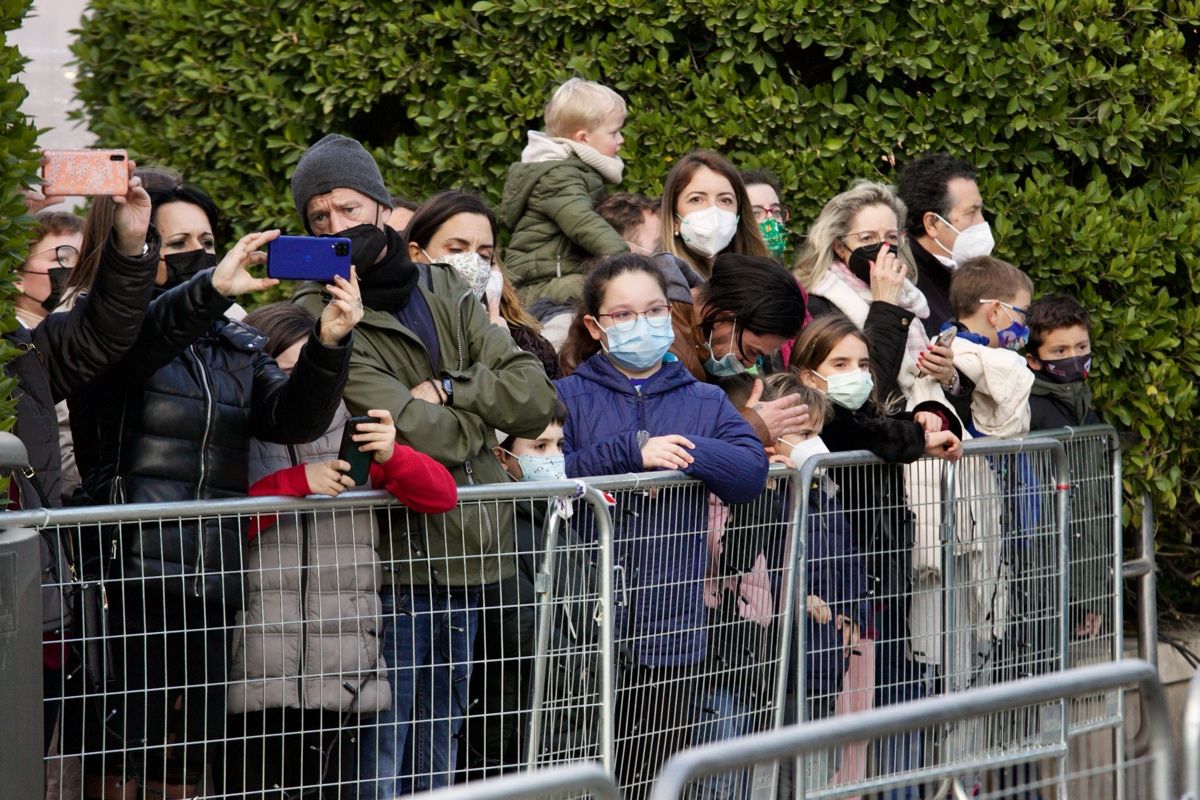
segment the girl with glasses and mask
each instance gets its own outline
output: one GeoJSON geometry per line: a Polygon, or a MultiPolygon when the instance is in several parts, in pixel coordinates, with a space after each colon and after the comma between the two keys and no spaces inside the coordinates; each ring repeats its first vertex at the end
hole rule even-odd
{"type": "Polygon", "coordinates": [[[661,487],[651,494],[630,493],[622,497],[614,536],[621,581],[629,601],[616,610],[616,645],[626,653],[628,667],[620,674],[617,702],[617,771],[629,797],[645,796],[661,762],[690,742],[697,719],[694,706],[707,647],[706,617],[702,594],[709,559],[706,545],[708,493],[732,504],[756,499],[766,485],[767,459],[761,442],[719,389],[699,382],[667,353],[674,339],[665,278],[649,259],[638,254],[605,258],[590,272],[566,346],[584,357],[573,373],[555,384],[568,413],[563,442],[567,477],[580,477],[675,469],[699,480],[680,487],[661,487]]]}
{"type": "Polygon", "coordinates": [[[433,196],[419,206],[408,223],[406,231],[409,256],[415,262],[444,265],[454,270],[464,281],[477,299],[486,306],[492,323],[507,329],[519,348],[538,357],[551,380],[560,376],[557,354],[552,344],[541,335],[541,324],[524,308],[495,251],[499,225],[495,213],[478,197],[461,191],[444,191],[433,196]]]}
{"type": "MultiPolygon", "coordinates": [[[[911,463],[926,455],[956,462],[961,455],[961,426],[950,408],[938,402],[925,402],[906,412],[885,413],[874,391],[866,335],[842,314],[828,314],[817,318],[802,332],[791,355],[791,365],[803,384],[825,393],[834,411],[822,427],[821,438],[830,451],[868,450],[888,464],[868,468],[861,480],[847,481],[840,494],[866,574],[873,607],[876,648],[875,705],[880,706],[916,699],[923,695],[924,667],[907,655],[909,605],[911,600],[913,549],[916,521],[906,502],[905,472],[900,465],[911,463]]],[[[896,737],[880,748],[879,775],[913,767],[920,754],[919,738],[896,737]]]]}

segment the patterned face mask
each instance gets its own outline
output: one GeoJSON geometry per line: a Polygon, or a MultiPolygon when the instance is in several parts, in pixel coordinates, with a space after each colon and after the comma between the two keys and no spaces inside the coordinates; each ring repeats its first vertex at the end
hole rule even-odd
{"type": "Polygon", "coordinates": [[[783,222],[773,216],[769,216],[759,224],[761,236],[767,249],[776,260],[782,260],[788,245],[787,230],[783,222]]]}
{"type": "MultiPolygon", "coordinates": [[[[434,263],[448,264],[467,283],[476,299],[483,299],[492,272],[490,263],[478,254],[474,252],[445,254],[434,263]]],[[[434,262],[434,258],[429,261],[434,262]]]]}

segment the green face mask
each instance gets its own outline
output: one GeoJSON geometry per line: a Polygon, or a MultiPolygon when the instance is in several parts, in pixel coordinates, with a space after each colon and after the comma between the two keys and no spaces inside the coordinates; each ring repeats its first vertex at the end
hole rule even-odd
{"type": "Polygon", "coordinates": [[[787,235],[787,229],[781,221],[773,216],[769,216],[759,224],[761,234],[767,249],[774,258],[781,260],[788,246],[787,235]]]}

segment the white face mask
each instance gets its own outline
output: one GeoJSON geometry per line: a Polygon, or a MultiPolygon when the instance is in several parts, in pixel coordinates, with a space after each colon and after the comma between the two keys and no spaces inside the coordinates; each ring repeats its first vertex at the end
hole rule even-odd
{"type": "Polygon", "coordinates": [[[989,224],[985,221],[969,227],[963,231],[959,231],[947,220],[939,215],[935,216],[958,234],[952,248],[948,249],[936,239],[933,240],[942,250],[948,254],[953,263],[953,269],[974,257],[991,255],[995,243],[989,224]]]}
{"type": "Polygon", "coordinates": [[[873,379],[869,372],[858,370],[833,374],[827,377],[810,369],[810,372],[826,383],[826,396],[834,403],[852,411],[859,410],[869,397],[873,388],[873,379]]]}
{"type": "Polygon", "coordinates": [[[492,273],[491,265],[477,253],[473,252],[447,254],[436,261],[425,254],[432,263],[441,263],[452,267],[455,271],[469,286],[476,299],[482,299],[492,273]]]}
{"type": "Polygon", "coordinates": [[[710,259],[727,247],[735,235],[739,219],[738,215],[711,205],[709,208],[688,213],[681,221],[679,231],[685,243],[692,249],[710,259]]]}
{"type": "Polygon", "coordinates": [[[779,439],[792,447],[788,458],[799,468],[810,458],[831,452],[819,436],[812,436],[806,440],[794,444],[782,437],[779,439]]]}

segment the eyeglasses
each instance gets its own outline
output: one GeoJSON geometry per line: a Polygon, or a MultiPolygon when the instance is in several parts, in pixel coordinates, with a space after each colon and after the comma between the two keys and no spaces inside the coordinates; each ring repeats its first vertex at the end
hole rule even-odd
{"type": "Polygon", "coordinates": [[[904,233],[893,230],[884,232],[881,239],[879,232],[871,231],[864,231],[847,234],[845,238],[854,237],[857,241],[859,246],[867,247],[878,244],[882,241],[894,247],[898,246],[905,238],[904,233]]]}
{"type": "Polygon", "coordinates": [[[761,223],[765,221],[768,217],[773,217],[785,223],[790,219],[790,210],[788,206],[778,204],[767,207],[752,205],[751,209],[756,222],[761,223]]]}
{"type": "Polygon", "coordinates": [[[980,299],[979,304],[986,304],[996,302],[1002,307],[1020,313],[1022,317],[1027,319],[1028,315],[1028,310],[999,300],[994,298],[988,299],[980,299]]]}
{"type": "Polygon", "coordinates": [[[652,306],[652,307],[643,312],[624,310],[611,313],[602,313],[595,316],[600,317],[609,317],[613,322],[613,328],[624,331],[631,329],[636,323],[638,317],[644,317],[649,324],[659,328],[670,322],[671,311],[670,306],[666,304],[652,306]]]}
{"type": "Polygon", "coordinates": [[[78,264],[79,257],[79,253],[78,249],[70,245],[60,245],[53,248],[47,248],[30,254],[30,258],[52,250],[55,252],[55,259],[60,266],[65,268],[72,269],[78,264]]]}

